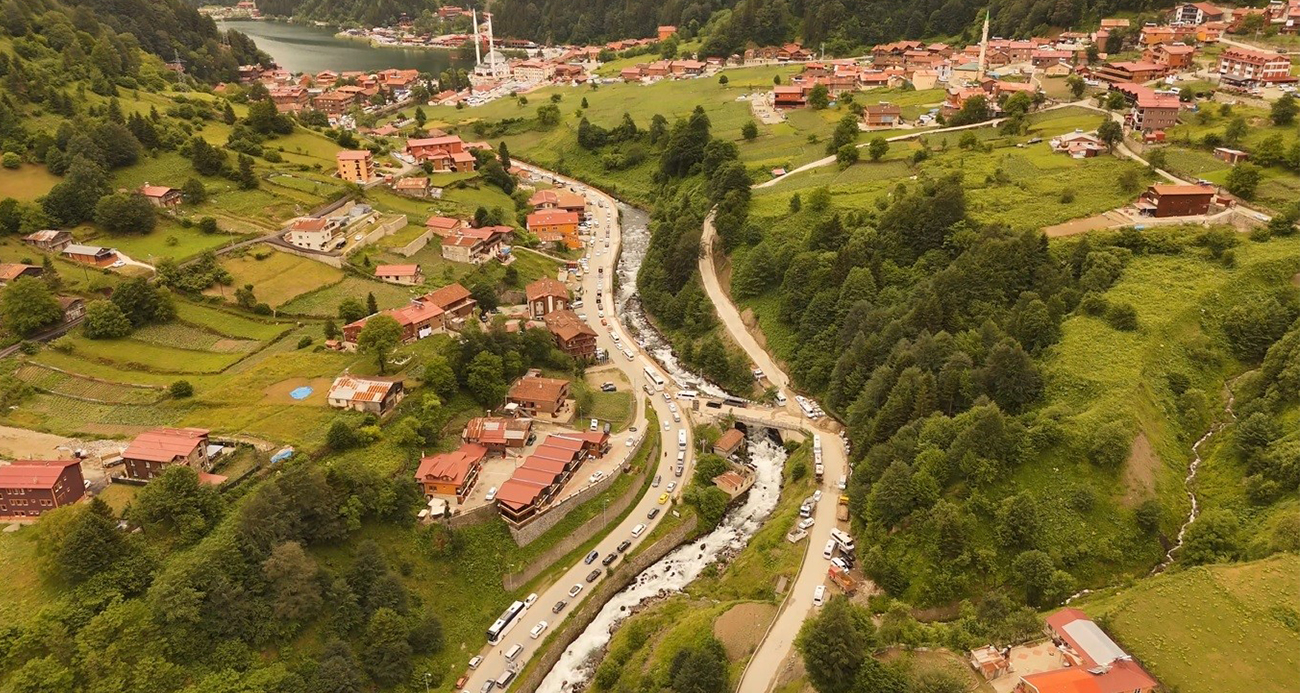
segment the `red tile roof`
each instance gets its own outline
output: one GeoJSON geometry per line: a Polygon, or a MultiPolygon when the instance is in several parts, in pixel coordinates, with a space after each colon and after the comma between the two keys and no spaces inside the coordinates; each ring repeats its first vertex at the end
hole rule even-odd
{"type": "Polygon", "coordinates": [[[744,434],[735,428],[729,430],[720,437],[714,447],[731,452],[736,449],[744,439],[744,434]]]}
{"type": "Polygon", "coordinates": [[[378,265],[375,269],[374,275],[378,277],[383,276],[392,276],[403,277],[414,276],[419,273],[419,264],[395,264],[393,265],[378,265]]]}
{"type": "Polygon", "coordinates": [[[146,197],[155,198],[161,198],[169,193],[174,189],[164,186],[154,186],[146,185],[139,188],[139,192],[146,197]]]}
{"type": "Polygon", "coordinates": [[[431,216],[425,222],[426,227],[450,230],[463,223],[461,220],[440,216],[431,216]]]}
{"type": "Polygon", "coordinates": [[[577,225],[579,221],[579,215],[575,212],[565,211],[558,209],[546,209],[529,214],[526,221],[527,225],[530,229],[537,225],[564,225],[568,224],[577,225]]]}
{"type": "Polygon", "coordinates": [[[551,277],[543,277],[529,284],[525,287],[526,299],[530,301],[549,296],[563,298],[567,299],[569,294],[566,286],[561,282],[551,277]]]}
{"type": "Polygon", "coordinates": [[[29,269],[34,269],[41,270],[40,266],[33,265],[22,263],[4,263],[0,265],[0,281],[10,281],[16,279],[29,269]]]}
{"type": "Polygon", "coordinates": [[[569,384],[566,380],[534,376],[533,377],[525,376],[514,383],[509,391],[508,397],[512,400],[521,400],[527,402],[554,402],[559,400],[567,391],[569,384]]]}
{"type": "Polygon", "coordinates": [[[365,402],[382,402],[387,395],[399,382],[387,380],[357,378],[349,375],[337,377],[329,390],[328,399],[343,399],[348,401],[365,402]]]}
{"type": "Polygon", "coordinates": [[[73,465],[79,465],[80,461],[76,459],[69,460],[16,460],[11,464],[0,467],[0,488],[7,489],[52,489],[66,468],[73,465]]]}
{"type": "Polygon", "coordinates": [[[450,483],[459,486],[464,483],[473,465],[479,462],[486,456],[487,450],[481,445],[466,443],[455,451],[422,458],[415,475],[416,481],[421,482],[450,483]]]}
{"type": "Polygon", "coordinates": [[[534,503],[541,494],[549,485],[512,478],[506,481],[498,490],[496,498],[498,502],[514,509],[522,509],[534,503]]]}
{"type": "Polygon", "coordinates": [[[372,153],[367,150],[342,150],[336,153],[336,160],[363,160],[372,157],[372,153]]]}
{"type": "Polygon", "coordinates": [[[421,297],[421,301],[435,305],[445,310],[449,307],[470,298],[471,294],[467,289],[458,283],[454,283],[440,288],[421,297]]]}
{"type": "Polygon", "coordinates": [[[170,462],[179,457],[183,458],[193,453],[197,447],[206,443],[206,439],[210,432],[206,429],[192,428],[158,428],[141,434],[135,438],[122,455],[126,459],[156,462],[170,462]]]}

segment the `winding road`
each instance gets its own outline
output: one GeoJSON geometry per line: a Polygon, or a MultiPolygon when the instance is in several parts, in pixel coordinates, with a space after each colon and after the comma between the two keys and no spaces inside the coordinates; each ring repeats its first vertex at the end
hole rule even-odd
{"type": "MultiPolygon", "coordinates": [[[[593,549],[603,558],[618,551],[617,546],[625,540],[632,544],[624,550],[631,553],[651,532],[672,510],[672,503],[661,505],[658,500],[669,482],[675,481],[678,486],[670,496],[680,498],[681,488],[693,472],[693,433],[686,407],[677,407],[681,422],[674,422],[670,401],[658,391],[647,397],[645,367],[653,368],[666,384],[672,381],[623,329],[613,312],[617,307],[612,284],[621,241],[621,227],[614,199],[596,189],[516,160],[518,165],[574,189],[588,199],[588,215],[592,222],[588,272],[584,272],[581,296],[585,305],[578,310],[598,334],[597,344],[611,355],[608,364],[618,369],[628,379],[637,406],[633,424],[638,436],[659,435],[661,452],[656,468],[649,473],[663,477],[662,485],[647,492],[622,522],[610,528],[593,549]],[[674,476],[679,429],[687,432],[687,462],[681,478],[674,476]],[[648,431],[647,398],[660,420],[658,431],[648,431]],[[596,309],[597,287],[603,292],[607,314],[603,319],[596,309]],[[635,353],[630,360],[621,352],[627,347],[635,353]],[[632,537],[634,527],[644,524],[644,531],[632,537]],[[661,510],[654,519],[647,518],[652,508],[661,510]]],[[[579,560],[552,583],[536,591],[537,598],[496,646],[488,645],[476,654],[483,656],[482,664],[468,672],[462,690],[481,691],[487,682],[497,680],[507,669],[520,670],[539,653],[548,633],[557,630],[608,573],[598,560],[589,564],[579,560]],[[544,633],[533,639],[529,632],[541,621],[548,622],[544,633]],[[503,655],[517,643],[522,651],[509,662],[503,655]],[[568,602],[558,615],[551,610],[560,601],[568,602]],[[569,591],[578,584],[583,587],[576,597],[569,597],[569,591]],[[600,574],[590,583],[585,578],[594,570],[600,574]]],[[[628,455],[632,449],[617,445],[608,456],[628,455]]]]}

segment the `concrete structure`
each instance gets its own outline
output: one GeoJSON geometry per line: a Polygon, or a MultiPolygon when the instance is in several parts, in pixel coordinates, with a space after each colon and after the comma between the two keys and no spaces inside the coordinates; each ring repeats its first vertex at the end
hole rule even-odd
{"type": "Polygon", "coordinates": [[[336,91],[322,93],[311,100],[313,108],[335,118],[346,113],[352,106],[356,105],[356,96],[351,93],[336,91]]]}
{"type": "Polygon", "coordinates": [[[359,378],[349,375],[344,375],[335,379],[328,393],[327,401],[331,407],[374,414],[382,416],[391,411],[404,397],[405,392],[402,379],[359,378]]]}
{"type": "Polygon", "coordinates": [[[456,451],[423,457],[415,474],[415,478],[426,498],[431,498],[436,495],[454,495],[459,503],[463,503],[477,480],[488,450],[480,445],[465,442],[456,451]]]}
{"type": "Polygon", "coordinates": [[[1178,25],[1199,25],[1213,21],[1221,21],[1225,19],[1225,11],[1206,2],[1176,4],[1172,11],[1171,24],[1178,25]]]}
{"type": "Polygon", "coordinates": [[[533,370],[523,376],[512,385],[507,396],[507,403],[516,405],[519,410],[531,416],[535,416],[540,413],[554,414],[560,411],[569,397],[571,384],[566,380],[544,377],[537,371],[533,370]]]}
{"type": "Polygon", "coordinates": [[[419,264],[409,264],[379,265],[375,267],[374,276],[382,281],[403,285],[417,285],[425,283],[419,264]]]}
{"type": "Polygon", "coordinates": [[[1082,612],[1076,609],[1065,608],[1046,618],[1046,629],[1070,666],[1066,668],[1022,676],[1015,689],[1016,693],[1150,693],[1158,687],[1158,682],[1143,670],[1129,655],[1082,612]]]}
{"type": "Polygon", "coordinates": [[[991,646],[986,646],[971,651],[969,661],[971,667],[987,680],[993,679],[1009,673],[1011,669],[1011,663],[1005,653],[991,646]]]}
{"type": "Polygon", "coordinates": [[[85,495],[85,485],[80,462],[76,459],[66,460],[17,460],[8,465],[0,466],[0,518],[11,520],[38,517],[45,512],[77,502],[85,495]]]}
{"type": "Polygon", "coordinates": [[[428,196],[431,188],[429,178],[425,177],[406,177],[397,180],[393,184],[393,190],[399,193],[422,198],[428,196]]]}
{"type": "Polygon", "coordinates": [[[1253,85],[1294,81],[1290,74],[1290,57],[1284,54],[1248,49],[1233,46],[1225,49],[1219,56],[1218,72],[1222,81],[1235,85],[1253,85]]]}
{"type": "Polygon", "coordinates": [[[1215,195],[1215,189],[1209,186],[1189,185],[1156,184],[1149,187],[1139,198],[1136,204],[1140,213],[1146,216],[1162,217],[1203,215],[1207,213],[1215,195]]]}
{"type": "Polygon", "coordinates": [[[547,315],[558,310],[563,310],[569,307],[569,290],[562,282],[550,277],[543,277],[525,286],[525,294],[529,309],[529,315],[535,319],[542,319],[547,315]]]}
{"type": "Polygon", "coordinates": [[[1113,83],[1128,82],[1138,83],[1147,82],[1163,76],[1169,70],[1166,66],[1150,62],[1121,61],[1104,63],[1094,71],[1095,76],[1101,80],[1113,83]]]}
{"type": "Polygon", "coordinates": [[[1249,156],[1248,152],[1226,147],[1216,147],[1213,152],[1214,157],[1232,165],[1248,160],[1249,156]]]}
{"type": "Polygon", "coordinates": [[[212,462],[208,454],[209,430],[196,428],[156,428],[138,435],[122,453],[125,474],[129,479],[148,480],[162,474],[168,466],[182,464],[194,468],[201,473],[210,470],[212,462]]]}
{"type": "Polygon", "coordinates": [[[373,154],[366,150],[342,150],[336,153],[336,166],[338,176],[343,180],[359,184],[367,184],[378,178],[375,167],[373,154]]]}
{"type": "Polygon", "coordinates": [[[1196,50],[1193,46],[1177,43],[1171,44],[1159,44],[1146,50],[1143,55],[1144,61],[1164,66],[1170,71],[1179,71],[1189,69],[1193,66],[1193,60],[1196,50]]]}
{"type": "Polygon", "coordinates": [[[484,228],[459,229],[455,234],[441,239],[441,256],[449,261],[471,264],[480,264],[494,259],[504,261],[508,258],[509,248],[507,241],[513,232],[510,226],[493,226],[484,228]]]}
{"type": "Polygon", "coordinates": [[[294,221],[283,239],[290,244],[300,248],[322,252],[335,250],[346,242],[346,238],[339,233],[340,223],[332,218],[303,217],[294,221]]]}

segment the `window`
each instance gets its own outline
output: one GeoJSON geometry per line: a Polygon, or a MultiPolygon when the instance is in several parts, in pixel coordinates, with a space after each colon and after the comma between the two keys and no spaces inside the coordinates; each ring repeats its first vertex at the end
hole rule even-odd
{"type": "Polygon", "coordinates": [[[40,505],[44,507],[50,507],[52,504],[50,500],[43,499],[41,500],[40,501],[40,505]]]}

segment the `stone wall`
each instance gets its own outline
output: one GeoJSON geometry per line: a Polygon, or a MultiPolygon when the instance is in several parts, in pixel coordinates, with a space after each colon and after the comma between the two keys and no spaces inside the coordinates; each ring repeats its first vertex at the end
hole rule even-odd
{"type": "MultiPolygon", "coordinates": [[[[364,236],[361,241],[354,244],[345,251],[345,255],[350,254],[363,247],[374,243],[383,238],[393,234],[407,225],[408,219],[405,214],[392,216],[378,224],[376,228],[364,236]]],[[[384,220],[384,216],[377,216],[376,221],[384,220]]]]}
{"type": "Polygon", "coordinates": [[[445,521],[451,529],[457,529],[485,523],[498,516],[498,512],[494,503],[488,503],[480,506],[474,509],[461,513],[457,513],[452,516],[445,521]]]}
{"type": "Polygon", "coordinates": [[[341,256],[325,254],[306,250],[295,247],[287,243],[280,244],[272,244],[272,247],[279,251],[300,257],[324,263],[337,269],[342,269],[343,265],[343,260],[341,256]]]}
{"type": "Polygon", "coordinates": [[[406,257],[410,257],[424,248],[432,239],[435,235],[433,230],[429,229],[404,247],[391,249],[396,253],[406,257]]]}
{"type": "MultiPolygon", "coordinates": [[[[611,502],[602,515],[596,515],[562,539],[520,571],[503,576],[503,585],[507,592],[515,591],[552,566],[560,559],[607,528],[610,522],[616,520],[637,501],[644,489],[647,473],[643,472],[633,477],[633,483],[623,495],[611,502]]],[[[578,504],[572,503],[561,513],[556,513],[557,519],[548,523],[546,529],[551,528],[578,504]]],[[[592,488],[599,487],[603,490],[618,477],[612,476],[592,488]]],[[[517,531],[522,533],[532,531],[533,525],[541,524],[540,520],[517,531]]],[[[539,534],[529,535],[532,542],[539,534]]],[[[516,531],[512,527],[512,536],[516,531]]]]}
{"type": "Polygon", "coordinates": [[[556,665],[566,649],[584,632],[609,599],[632,583],[636,576],[693,536],[698,523],[698,516],[692,514],[683,524],[670,531],[657,541],[614,570],[613,574],[596,586],[591,596],[582,603],[576,613],[566,620],[563,629],[558,631],[546,644],[546,650],[534,659],[534,663],[517,683],[516,690],[526,693],[533,693],[551,670],[556,665]]]}

